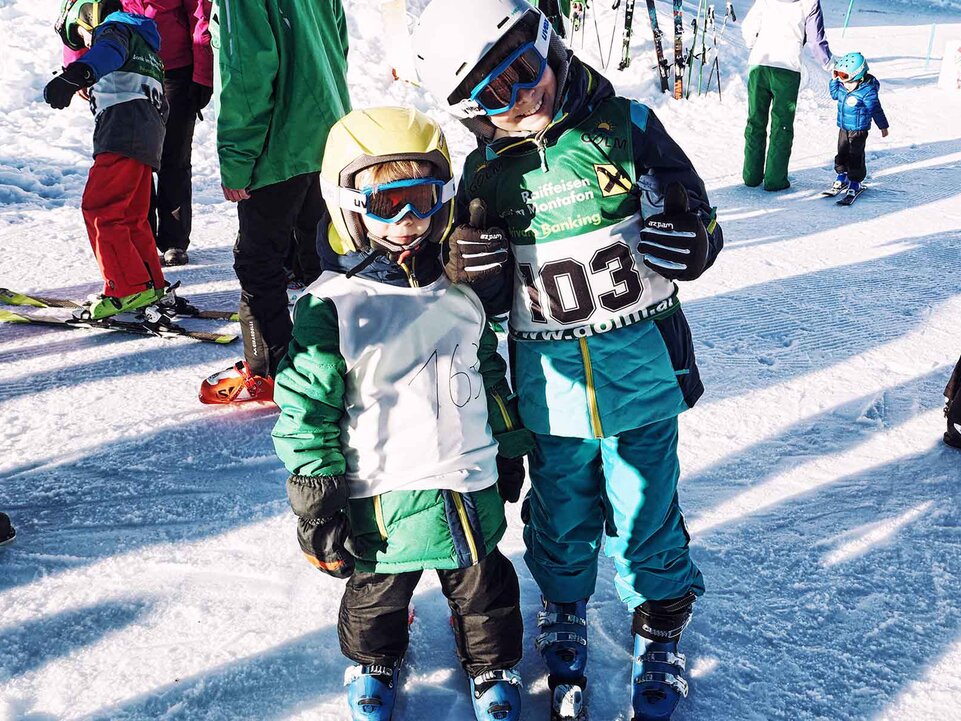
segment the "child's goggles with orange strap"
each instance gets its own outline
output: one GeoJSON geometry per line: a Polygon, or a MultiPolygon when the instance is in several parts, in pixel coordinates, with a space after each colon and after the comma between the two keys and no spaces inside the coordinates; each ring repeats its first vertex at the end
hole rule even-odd
{"type": "Polygon", "coordinates": [[[400,180],[377,184],[356,190],[348,188],[328,186],[325,190],[325,198],[335,194],[340,208],[361,214],[386,224],[396,223],[402,220],[408,213],[419,219],[427,219],[437,212],[454,197],[455,188],[453,179],[445,181],[433,178],[417,178],[400,180]]]}
{"type": "Polygon", "coordinates": [[[542,15],[536,40],[523,44],[501,62],[480,82],[475,86],[467,98],[454,106],[452,111],[467,118],[482,115],[494,116],[507,112],[515,105],[518,93],[522,90],[535,87],[541,80],[546,69],[550,35],[550,22],[542,15]]]}

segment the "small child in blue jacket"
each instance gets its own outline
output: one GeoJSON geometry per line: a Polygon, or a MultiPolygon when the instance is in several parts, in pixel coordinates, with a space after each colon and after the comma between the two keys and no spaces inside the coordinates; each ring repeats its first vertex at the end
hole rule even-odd
{"type": "Polygon", "coordinates": [[[832,98],[838,101],[837,123],[839,127],[838,150],[835,160],[835,169],[838,174],[832,190],[839,192],[846,190],[849,195],[855,195],[861,190],[861,183],[866,176],[865,147],[872,121],[878,126],[883,137],[887,137],[889,125],[879,99],[879,81],[868,73],[868,64],[862,53],[852,52],[840,58],[835,65],[830,88],[832,98]]]}

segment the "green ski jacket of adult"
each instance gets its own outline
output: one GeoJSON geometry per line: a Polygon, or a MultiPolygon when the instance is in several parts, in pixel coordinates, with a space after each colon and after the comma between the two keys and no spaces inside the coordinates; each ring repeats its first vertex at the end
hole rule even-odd
{"type": "Polygon", "coordinates": [[[211,20],[212,43],[218,58],[215,75],[215,93],[218,100],[218,151],[223,185],[228,188],[253,190],[303,174],[319,171],[329,128],[351,109],[346,79],[348,39],[342,0],[217,0],[211,20]]]}

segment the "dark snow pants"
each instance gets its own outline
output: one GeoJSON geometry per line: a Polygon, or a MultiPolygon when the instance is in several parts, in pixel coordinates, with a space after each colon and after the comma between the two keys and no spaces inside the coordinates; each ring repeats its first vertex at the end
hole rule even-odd
{"type": "Polygon", "coordinates": [[[286,261],[293,237],[303,237],[298,246],[316,255],[315,240],[318,224],[325,216],[325,207],[321,194],[318,173],[310,173],[250,191],[250,199],[238,202],[239,232],[234,248],[234,269],[241,285],[240,317],[246,360],[253,374],[272,377],[287,350],[291,336],[292,324],[288,307],[286,261]]]}
{"type": "Polygon", "coordinates": [[[849,180],[860,183],[866,175],[865,147],[869,131],[865,130],[859,131],[849,131],[842,128],[839,132],[838,143],[838,152],[835,158],[835,172],[840,173],[847,173],[849,180]]]}
{"type": "Polygon", "coordinates": [[[157,249],[162,253],[171,248],[186,250],[189,246],[192,223],[192,175],[191,156],[196,117],[190,92],[192,85],[193,65],[166,71],[164,77],[164,90],[169,106],[169,113],[162,152],[161,167],[157,175],[157,183],[151,199],[151,222],[156,238],[157,249]]]}
{"type": "MultiPolygon", "coordinates": [[[[523,623],[519,605],[519,583],[511,562],[496,549],[483,560],[467,568],[437,571],[443,593],[451,609],[452,627],[457,655],[464,669],[472,677],[489,670],[514,668],[522,658],[523,623]]],[[[394,574],[355,572],[348,581],[340,607],[338,633],[343,654],[356,663],[393,665],[405,655],[409,643],[408,610],[413,593],[423,571],[394,574]]]]}
{"type": "Polygon", "coordinates": [[[745,145],[742,178],[746,186],[755,187],[763,183],[764,189],[770,191],[782,190],[789,187],[788,170],[793,143],[796,106],[800,82],[800,73],[786,69],[755,65],[750,71],[748,83],[748,117],[745,133],[745,145]],[[767,128],[769,115],[771,122],[770,145],[767,141],[767,128]]]}

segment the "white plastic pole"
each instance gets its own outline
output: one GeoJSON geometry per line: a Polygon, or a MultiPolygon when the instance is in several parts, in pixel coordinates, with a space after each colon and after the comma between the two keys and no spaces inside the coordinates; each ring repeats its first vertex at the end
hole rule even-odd
{"type": "Polygon", "coordinates": [[[931,58],[935,39],[936,29],[936,25],[932,23],[927,53],[924,68],[927,69],[929,65],[931,58]]]}

